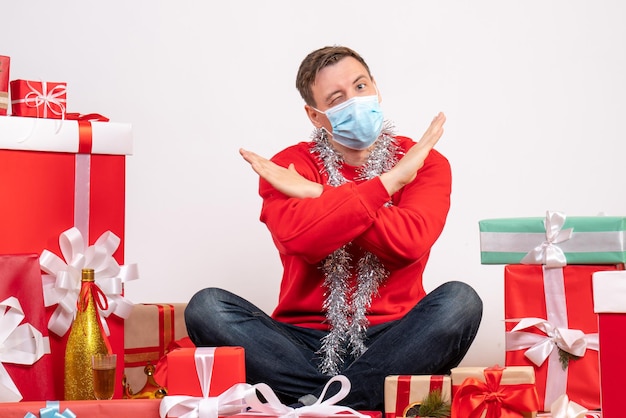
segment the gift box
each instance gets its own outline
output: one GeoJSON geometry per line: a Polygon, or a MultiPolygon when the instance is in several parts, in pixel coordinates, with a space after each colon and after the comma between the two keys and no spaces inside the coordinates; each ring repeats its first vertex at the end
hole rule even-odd
{"type": "Polygon", "coordinates": [[[415,411],[428,394],[435,391],[439,391],[444,402],[451,403],[451,381],[450,376],[440,375],[393,375],[385,377],[384,396],[385,418],[391,418],[411,416],[415,416],[417,411],[415,411]]]}
{"type": "Polygon", "coordinates": [[[174,303],[172,304],[138,304],[134,305],[132,312],[125,321],[124,330],[124,372],[131,390],[136,393],[142,389],[146,383],[147,377],[143,370],[149,364],[156,366],[160,359],[164,357],[171,349],[176,341],[188,336],[184,319],[184,311],[187,305],[186,303],[174,303]]]}
{"type": "Polygon", "coordinates": [[[593,272],[623,269],[621,265],[579,265],[556,268],[534,265],[506,265],[505,270],[505,291],[506,347],[505,366],[534,366],[541,410],[545,412],[560,395],[567,394],[571,400],[591,410],[599,408],[600,404],[599,394],[598,337],[597,317],[593,310],[592,276],[593,272]]]}
{"type": "Polygon", "coordinates": [[[529,366],[523,366],[501,367],[496,366],[488,368],[478,367],[459,367],[451,369],[452,395],[452,418],[466,418],[472,416],[478,417],[493,416],[498,416],[531,418],[536,416],[539,404],[535,384],[535,377],[533,368],[529,366]]]}
{"type": "Polygon", "coordinates": [[[66,112],[66,83],[62,82],[54,82],[23,80],[13,80],[10,82],[12,113],[15,116],[57,119],[63,119],[66,112]]]}
{"type": "Polygon", "coordinates": [[[8,111],[9,97],[8,93],[9,87],[10,65],[10,57],[0,55],[0,115],[7,115],[8,111]]]}
{"type": "Polygon", "coordinates": [[[626,367],[622,357],[626,343],[626,271],[603,271],[593,273],[593,288],[594,310],[598,315],[599,353],[601,388],[601,409],[603,418],[621,418],[624,414],[624,407],[621,403],[621,397],[623,393],[622,380],[626,373],[626,367]]]}
{"type": "Polygon", "coordinates": [[[30,417],[29,413],[38,418],[50,417],[61,418],[59,417],[68,418],[74,417],[79,418],[97,417],[102,418],[137,417],[146,418],[160,418],[159,411],[160,400],[152,399],[130,400],[112,399],[114,400],[100,401],[93,400],[75,401],[45,402],[44,401],[32,402],[6,403],[1,405],[2,410],[1,414],[2,418],[21,418],[30,417]]]}
{"type": "Polygon", "coordinates": [[[41,285],[41,274],[37,254],[21,254],[17,255],[0,255],[0,328],[2,335],[0,342],[0,363],[0,379],[2,386],[0,393],[0,402],[27,401],[45,399],[55,395],[53,388],[48,382],[53,378],[52,361],[48,339],[46,316],[41,285]]]}
{"type": "MultiPolygon", "coordinates": [[[[185,395],[197,397],[202,397],[202,393],[195,359],[196,351],[207,348],[178,348],[166,354],[168,372],[167,381],[163,383],[167,390],[169,395],[185,395]]],[[[244,347],[216,347],[210,357],[211,365],[211,374],[209,396],[214,397],[219,395],[237,383],[246,383],[244,347]]]]}
{"type": "Polygon", "coordinates": [[[558,212],[548,212],[546,218],[539,217],[491,219],[479,221],[481,260],[481,264],[543,264],[553,267],[575,264],[614,264],[626,262],[626,217],[597,216],[593,217],[568,217],[558,212]]]}
{"type": "MultiPolygon", "coordinates": [[[[60,236],[74,226],[79,230],[86,244],[91,244],[104,234],[111,233],[120,239],[113,256],[119,265],[123,265],[124,256],[125,174],[125,158],[132,150],[132,133],[130,124],[68,120],[62,121],[0,116],[0,226],[0,253],[42,253],[46,250],[61,255],[60,236]]],[[[63,399],[64,353],[67,334],[61,336],[51,333],[50,341],[54,367],[54,382],[57,394],[47,399],[63,399]]],[[[113,351],[118,353],[118,369],[123,370],[123,319],[111,314],[107,319],[113,351]]],[[[121,372],[114,396],[121,397],[121,372]]],[[[46,313],[50,319],[55,312],[55,306],[50,306],[46,313]]]]}

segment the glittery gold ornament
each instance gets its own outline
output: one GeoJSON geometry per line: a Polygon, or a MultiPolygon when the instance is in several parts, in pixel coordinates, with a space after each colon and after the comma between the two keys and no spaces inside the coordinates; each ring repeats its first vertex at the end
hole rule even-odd
{"type": "Polygon", "coordinates": [[[77,303],[76,316],[71,328],[66,347],[65,358],[65,369],[64,394],[65,400],[84,400],[95,399],[93,388],[93,382],[91,360],[92,355],[99,354],[111,353],[110,344],[101,326],[96,303],[107,305],[106,297],[96,284],[94,269],[82,269],[81,289],[77,303]]]}

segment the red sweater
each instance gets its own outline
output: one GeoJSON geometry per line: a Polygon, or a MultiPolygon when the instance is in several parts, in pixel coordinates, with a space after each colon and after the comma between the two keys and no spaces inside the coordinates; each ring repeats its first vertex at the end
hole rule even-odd
{"type": "MultiPolygon", "coordinates": [[[[384,206],[390,197],[378,177],[356,183],[351,182],[337,187],[327,186],[327,174],[320,174],[322,165],[317,156],[311,153],[312,142],[301,142],[282,151],[271,160],[286,168],[293,162],[299,174],[310,180],[325,185],[321,197],[303,199],[289,198],[261,179],[260,192],[263,202],[260,220],[266,224],[278,249],[284,269],[278,303],[272,315],[277,320],[305,327],[328,329],[322,304],[325,298],[324,276],[319,264],[324,258],[348,242],[354,243],[349,248],[354,265],[365,250],[375,254],[391,274],[373,297],[368,316],[370,326],[401,318],[425,295],[422,283],[422,276],[432,246],[442,232],[450,205],[451,173],[448,160],[435,150],[431,151],[415,180],[392,196],[393,206],[384,206]]],[[[356,167],[345,165],[340,169],[345,179],[354,180],[356,167]]],[[[403,150],[407,150],[415,143],[407,137],[397,137],[397,144],[403,150]]]]}

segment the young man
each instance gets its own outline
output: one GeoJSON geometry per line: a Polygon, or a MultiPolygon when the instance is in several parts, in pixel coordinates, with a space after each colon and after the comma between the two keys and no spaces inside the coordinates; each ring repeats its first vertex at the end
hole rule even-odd
{"type": "Polygon", "coordinates": [[[461,282],[447,282],[426,295],[421,281],[431,248],[443,229],[450,204],[451,173],[448,161],[433,148],[443,133],[444,115],[438,114],[418,143],[394,133],[390,124],[385,122],[379,105],[380,93],[365,61],[350,48],[335,46],[312,51],[302,62],[295,83],[304,100],[306,113],[315,128],[311,141],[290,146],[269,160],[243,149],[240,153],[260,177],[261,218],[271,233],[284,267],[278,304],[271,317],[247,301],[223,289],[209,288],[195,294],[184,313],[190,337],[197,346],[244,346],[248,383],[267,383],[286,404],[312,404],[331,375],[342,374],[351,379],[352,391],[340,404],[363,410],[383,410],[384,377],[396,374],[442,374],[459,364],[475,337],[482,315],[482,302],[473,289],[461,282]]]}

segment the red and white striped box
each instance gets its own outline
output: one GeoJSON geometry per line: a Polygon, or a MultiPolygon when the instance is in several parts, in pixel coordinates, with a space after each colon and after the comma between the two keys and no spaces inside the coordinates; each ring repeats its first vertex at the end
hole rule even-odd
{"type": "Polygon", "coordinates": [[[384,396],[385,418],[405,417],[410,409],[418,406],[429,393],[437,390],[441,391],[443,401],[451,402],[451,381],[450,376],[444,375],[391,375],[386,377],[384,389],[384,396]]]}

